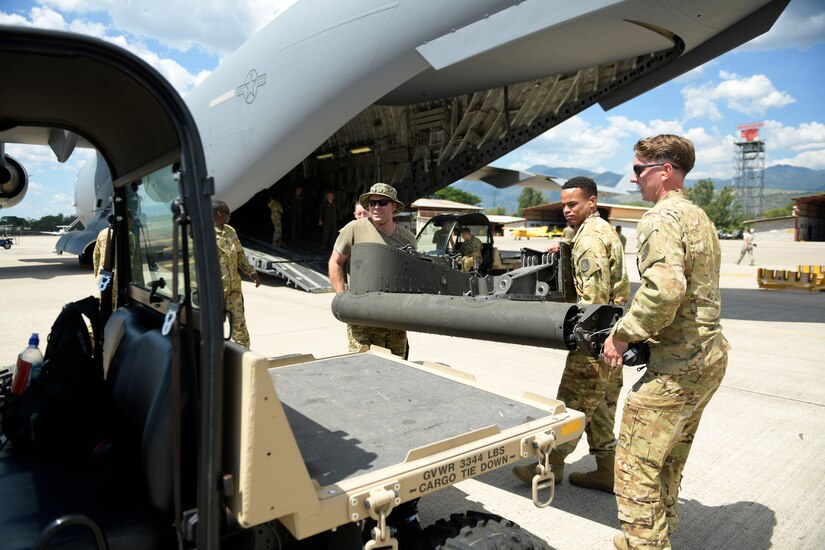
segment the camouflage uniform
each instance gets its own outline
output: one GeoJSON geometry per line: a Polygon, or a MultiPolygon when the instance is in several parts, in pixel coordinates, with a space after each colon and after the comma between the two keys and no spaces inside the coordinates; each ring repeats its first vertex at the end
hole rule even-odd
{"type": "Polygon", "coordinates": [[[567,243],[572,243],[574,237],[576,233],[574,229],[570,225],[566,225],[562,232],[561,241],[567,243]]]}
{"type": "Polygon", "coordinates": [[[747,253],[750,258],[750,265],[753,266],[754,265],[753,242],[753,235],[747,229],[743,233],[743,244],[741,249],[739,258],[736,262],[738,266],[744,258],[747,253]]]}
{"type": "Polygon", "coordinates": [[[613,334],[624,342],[649,342],[651,353],[646,372],[628,395],[624,409],[616,455],[614,490],[617,498],[618,513],[628,545],[633,548],[670,548],[669,537],[678,524],[677,499],[684,466],[704,408],[720,384],[726,369],[728,344],[721,331],[719,277],[721,252],[715,227],[704,212],[688,200],[682,190],[669,191],[638,223],[638,267],[643,282],[627,313],[614,327],[613,334]]]}
{"type": "Polygon", "coordinates": [[[460,254],[462,257],[462,270],[468,272],[472,270],[474,266],[474,259],[477,258],[480,265],[482,258],[482,242],[476,237],[472,235],[469,240],[462,242],[460,246],[460,254]]]}
{"type": "MultiPolygon", "coordinates": [[[[131,281],[135,284],[143,286],[144,282],[141,259],[136,235],[130,230],[129,235],[130,257],[130,266],[132,273],[131,281]]],[[[97,237],[93,253],[93,269],[96,285],[99,281],[99,275],[105,261],[109,228],[107,227],[100,231],[97,237]]],[[[113,289],[117,289],[117,279],[116,258],[112,257],[113,263],[112,267],[113,273],[112,279],[110,283],[113,289]]],[[[116,292],[113,296],[113,308],[116,308],[116,292]]]]}
{"type": "MultiPolygon", "coordinates": [[[[585,431],[591,453],[597,456],[611,456],[616,446],[614,431],[616,407],[622,384],[622,372],[618,369],[611,369],[602,361],[578,352],[569,352],[557,396],[569,407],[584,413],[586,418],[585,431]]],[[[585,220],[574,237],[572,256],[575,274],[574,281],[580,304],[624,304],[628,300],[630,287],[624,264],[623,250],[617,234],[610,224],[594,213],[585,220]]],[[[562,460],[574,450],[579,439],[557,446],[553,452],[562,460]]]]}
{"type": "Polygon", "coordinates": [[[93,252],[93,270],[96,283],[99,277],[100,270],[103,266],[105,258],[109,231],[109,227],[104,227],[98,234],[93,252]]]}
{"type": "Polygon", "coordinates": [[[376,345],[388,349],[396,356],[407,358],[407,336],[405,330],[397,330],[359,325],[348,324],[347,329],[348,343],[350,352],[356,352],[360,350],[363,345],[371,346],[376,345]]]}
{"type": "Polygon", "coordinates": [[[222,228],[215,226],[226,313],[231,315],[233,339],[237,344],[250,348],[250,341],[245,319],[244,307],[239,270],[251,277],[255,274],[255,269],[249,264],[236,232],[231,226],[224,224],[222,228]]]}
{"type": "Polygon", "coordinates": [[[273,231],[272,244],[279,244],[282,239],[282,221],[283,207],[278,199],[270,198],[267,204],[271,211],[271,222],[273,226],[273,231]]]}
{"type": "Polygon", "coordinates": [[[319,211],[319,222],[322,226],[322,247],[333,244],[336,239],[336,235],[338,228],[338,208],[334,201],[329,203],[326,199],[321,203],[319,211]]]}
{"type": "MultiPolygon", "coordinates": [[[[368,242],[383,244],[400,248],[408,245],[415,248],[416,244],[415,236],[409,231],[397,225],[393,235],[386,235],[374,227],[373,222],[370,218],[362,218],[350,222],[342,228],[334,245],[334,250],[344,256],[351,256],[351,245],[368,242]]],[[[391,350],[393,354],[407,358],[407,336],[406,331],[380,328],[361,325],[353,325],[347,324],[347,333],[350,353],[359,351],[362,345],[377,345],[391,350]]]]}

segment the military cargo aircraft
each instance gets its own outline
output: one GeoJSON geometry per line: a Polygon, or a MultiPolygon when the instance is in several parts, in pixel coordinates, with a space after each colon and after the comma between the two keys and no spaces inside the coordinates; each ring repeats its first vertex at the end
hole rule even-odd
{"type": "MultiPolygon", "coordinates": [[[[694,1],[597,0],[550,4],[537,0],[415,0],[351,0],[299,0],[241,46],[185,98],[203,138],[208,169],[217,196],[238,213],[233,220],[240,234],[254,236],[269,232],[263,190],[283,196],[300,183],[306,196],[332,189],[338,202],[348,205],[376,180],[396,186],[403,201],[425,196],[463,177],[491,178],[483,169],[500,157],[596,103],[608,110],[769,30],[789,0],[694,1]]],[[[101,152],[84,166],[76,180],[75,205],[86,230],[63,235],[56,248],[88,258],[96,235],[110,213],[111,180],[101,152]]],[[[0,128],[0,142],[49,144],[58,160],[65,161],[75,148],[90,145],[73,130],[0,128]]],[[[17,161],[0,153],[0,207],[6,208],[22,200],[27,188],[26,172],[17,161]]],[[[524,178],[515,173],[503,179],[515,183],[524,178]]]]}

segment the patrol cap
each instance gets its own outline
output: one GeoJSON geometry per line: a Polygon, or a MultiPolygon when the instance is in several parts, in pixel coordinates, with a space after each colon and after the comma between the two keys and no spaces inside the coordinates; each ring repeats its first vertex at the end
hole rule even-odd
{"type": "Polygon", "coordinates": [[[369,199],[372,195],[379,195],[388,198],[397,204],[399,209],[403,209],[405,205],[397,199],[397,192],[395,188],[385,183],[376,183],[371,186],[369,191],[361,195],[358,202],[366,209],[369,209],[368,203],[369,199]]]}

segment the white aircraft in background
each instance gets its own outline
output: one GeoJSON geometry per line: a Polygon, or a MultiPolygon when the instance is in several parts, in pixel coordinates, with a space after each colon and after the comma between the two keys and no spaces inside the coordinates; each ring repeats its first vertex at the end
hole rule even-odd
{"type": "MultiPolygon", "coordinates": [[[[255,231],[255,218],[268,225],[268,214],[258,215],[269,193],[284,197],[297,183],[312,194],[333,188],[340,204],[349,204],[377,180],[392,184],[407,204],[480,170],[507,153],[594,104],[608,110],[768,31],[787,5],[789,0],[659,0],[552,2],[544,0],[299,0],[233,53],[185,99],[200,130],[216,198],[226,201],[235,213],[233,223],[239,231],[255,231]]],[[[57,250],[88,256],[98,230],[106,224],[111,184],[103,155],[98,154],[82,168],[76,180],[75,205],[86,230],[62,236],[57,250]]],[[[58,159],[65,161],[76,146],[87,146],[82,136],[47,128],[25,134],[0,128],[0,142],[50,144],[58,159]]],[[[22,165],[0,153],[0,207],[11,207],[25,196],[27,181],[22,165]]],[[[535,175],[521,176],[517,172],[503,180],[516,184],[535,175]]]]}

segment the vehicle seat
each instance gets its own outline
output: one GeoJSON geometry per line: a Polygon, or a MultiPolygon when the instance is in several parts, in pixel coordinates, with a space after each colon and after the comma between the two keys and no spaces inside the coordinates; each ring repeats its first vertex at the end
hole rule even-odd
{"type": "Polygon", "coordinates": [[[491,270],[493,263],[493,244],[489,243],[482,243],[482,259],[481,272],[487,273],[491,270]]]}
{"type": "MultiPolygon", "coordinates": [[[[52,521],[67,514],[78,513],[87,516],[100,526],[111,549],[152,549],[174,547],[172,457],[170,426],[171,402],[171,342],[160,334],[161,314],[142,307],[118,309],[106,325],[104,352],[107,372],[106,387],[106,417],[109,423],[111,447],[93,457],[31,456],[17,452],[9,446],[0,453],[0,503],[0,549],[30,548],[37,543],[44,528],[52,521]]],[[[87,528],[70,527],[54,538],[50,548],[94,548],[94,540],[87,528]]],[[[182,432],[190,434],[182,443],[183,460],[193,456],[194,448],[192,435],[187,423],[193,418],[188,406],[186,377],[182,376],[182,432]]],[[[192,498],[195,468],[183,468],[188,477],[184,484],[184,494],[192,498]]]]}

